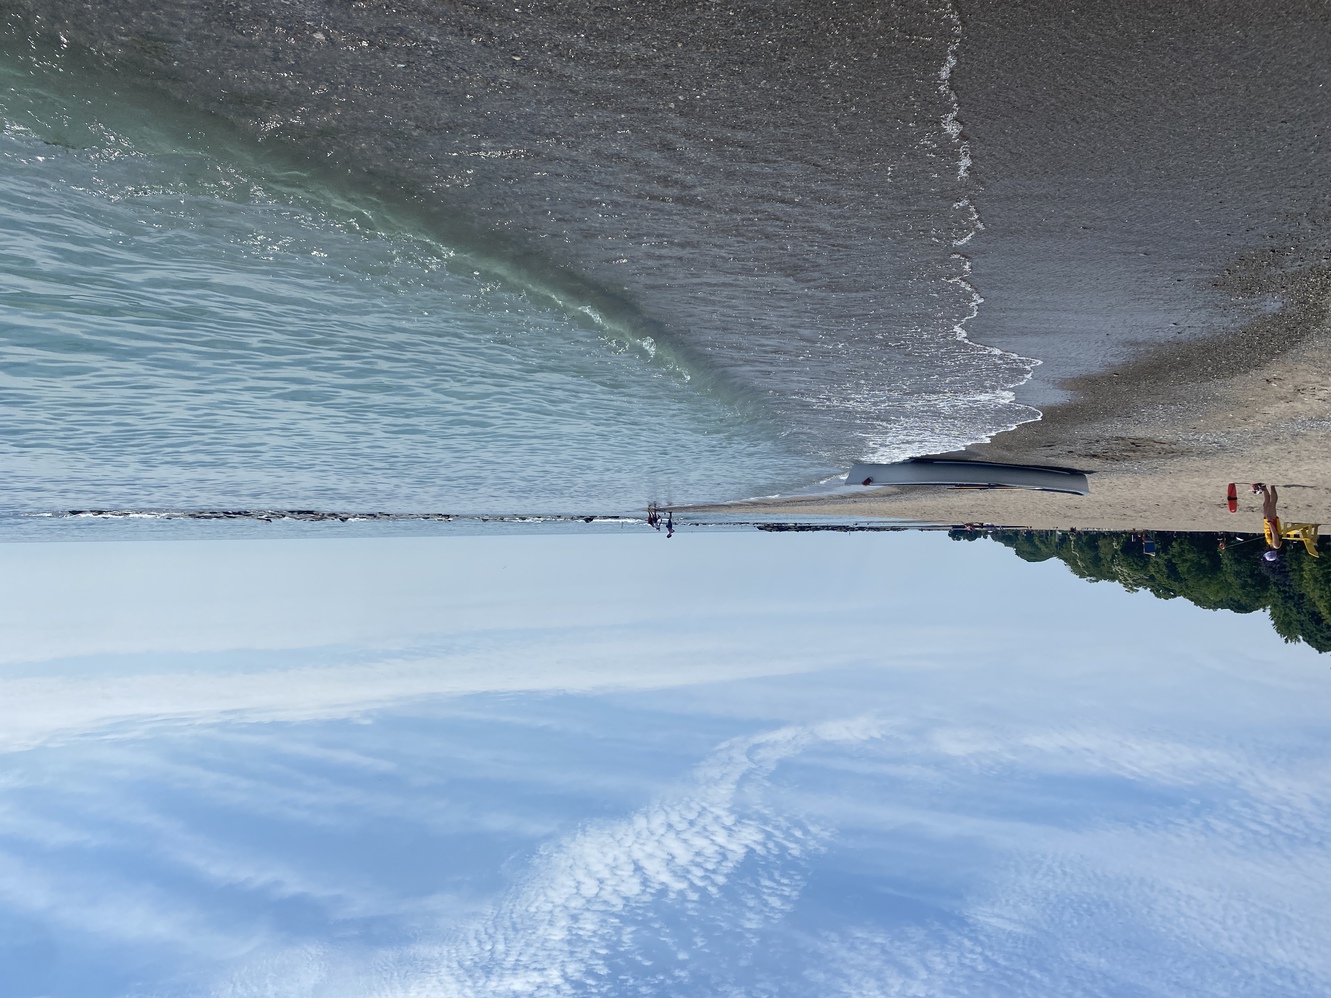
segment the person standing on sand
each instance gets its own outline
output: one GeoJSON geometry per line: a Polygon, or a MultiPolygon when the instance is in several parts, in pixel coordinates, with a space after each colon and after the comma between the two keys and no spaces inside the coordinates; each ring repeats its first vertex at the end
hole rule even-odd
{"type": "Polygon", "coordinates": [[[1277,550],[1282,547],[1281,526],[1277,512],[1278,492],[1275,486],[1268,486],[1261,483],[1253,484],[1253,490],[1263,495],[1262,513],[1266,540],[1270,549],[1264,554],[1264,558],[1269,561],[1274,561],[1278,557],[1277,550]]]}

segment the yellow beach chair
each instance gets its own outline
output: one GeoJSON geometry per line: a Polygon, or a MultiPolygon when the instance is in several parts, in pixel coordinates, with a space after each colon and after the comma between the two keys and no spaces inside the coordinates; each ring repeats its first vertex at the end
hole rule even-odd
{"type": "Polygon", "coordinates": [[[1282,539],[1301,541],[1311,557],[1316,558],[1320,557],[1316,548],[1319,532],[1319,524],[1303,523],[1289,523],[1282,525],[1280,535],[1282,539]]]}

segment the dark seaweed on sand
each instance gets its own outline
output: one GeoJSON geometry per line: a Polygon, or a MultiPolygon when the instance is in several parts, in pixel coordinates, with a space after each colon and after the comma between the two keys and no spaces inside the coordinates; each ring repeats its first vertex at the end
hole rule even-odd
{"type": "Polygon", "coordinates": [[[985,535],[1010,548],[1022,559],[1034,563],[1056,558],[1066,563],[1075,575],[1090,581],[1115,581],[1130,591],[1145,590],[1163,599],[1184,598],[1201,607],[1247,613],[1268,610],[1274,629],[1287,642],[1303,642],[1320,652],[1331,651],[1331,549],[1325,538],[1319,545],[1320,558],[1314,559],[1299,545],[1288,543],[1274,566],[1260,557],[1265,549],[1260,537],[1248,540],[1226,536],[1209,533],[1151,533],[1157,553],[1147,554],[1142,535],[1123,532],[1085,532],[994,530],[984,535],[955,529],[950,537],[971,540],[985,535]]]}

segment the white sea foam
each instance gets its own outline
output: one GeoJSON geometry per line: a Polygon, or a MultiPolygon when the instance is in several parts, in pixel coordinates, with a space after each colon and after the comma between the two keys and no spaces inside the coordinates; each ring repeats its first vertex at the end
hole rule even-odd
{"type": "Polygon", "coordinates": [[[958,62],[957,54],[962,40],[962,22],[954,6],[949,2],[943,12],[950,38],[944,63],[938,73],[938,91],[946,100],[948,108],[942,119],[943,130],[955,146],[957,154],[957,180],[967,180],[972,165],[970,143],[963,135],[963,129],[960,119],[960,108],[957,96],[951,85],[951,79],[958,62]]]}
{"type": "MultiPolygon", "coordinates": [[[[996,433],[1012,429],[1022,423],[1039,419],[1041,414],[1035,407],[1015,405],[1015,388],[1029,380],[1040,361],[992,346],[977,343],[970,338],[967,328],[978,316],[984,299],[971,282],[972,268],[970,258],[962,251],[985,227],[979,211],[969,195],[963,195],[953,205],[953,210],[962,213],[966,229],[965,234],[954,239],[952,258],[959,265],[960,273],[948,279],[949,283],[962,290],[968,300],[965,313],[952,327],[955,339],[992,356],[1005,358],[1025,367],[1025,375],[1008,389],[980,392],[966,397],[969,402],[982,401],[1018,417],[1004,425],[988,430],[980,439],[987,442],[996,433]]],[[[952,76],[958,64],[958,54],[962,40],[962,22],[954,5],[949,2],[943,9],[942,14],[950,37],[944,62],[938,72],[938,91],[945,100],[946,110],[941,120],[942,130],[956,150],[956,179],[960,184],[969,181],[973,163],[970,143],[964,133],[958,96],[952,86],[952,76]]],[[[878,446],[875,451],[879,456],[889,453],[898,460],[900,448],[878,446]]],[[[954,394],[948,397],[953,403],[962,399],[954,394]]]]}

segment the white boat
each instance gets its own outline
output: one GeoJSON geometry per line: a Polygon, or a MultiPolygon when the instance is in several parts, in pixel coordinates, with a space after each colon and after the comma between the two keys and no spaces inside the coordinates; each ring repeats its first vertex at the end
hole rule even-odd
{"type": "Polygon", "coordinates": [[[1006,464],[960,459],[923,457],[890,464],[854,463],[847,478],[847,486],[887,486],[922,485],[994,488],[1023,488],[1086,495],[1090,492],[1086,473],[1063,467],[1006,464]]]}

